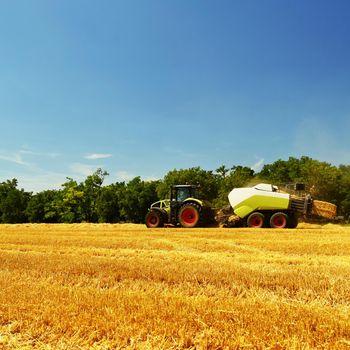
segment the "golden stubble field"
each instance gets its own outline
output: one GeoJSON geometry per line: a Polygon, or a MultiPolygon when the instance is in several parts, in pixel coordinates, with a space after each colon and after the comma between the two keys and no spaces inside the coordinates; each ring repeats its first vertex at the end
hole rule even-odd
{"type": "Polygon", "coordinates": [[[0,349],[246,349],[350,349],[350,227],[333,226],[301,225],[296,230],[248,229],[165,229],[150,230],[141,225],[76,224],[70,225],[0,225],[0,349]]]}

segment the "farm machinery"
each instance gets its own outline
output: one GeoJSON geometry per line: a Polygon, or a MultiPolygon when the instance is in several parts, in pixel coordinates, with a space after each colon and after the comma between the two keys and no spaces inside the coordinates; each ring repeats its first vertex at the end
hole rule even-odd
{"type": "Polygon", "coordinates": [[[170,199],[156,202],[152,204],[146,216],[145,221],[147,227],[151,228],[162,227],[166,225],[180,226],[189,228],[199,226],[203,226],[210,216],[212,218],[211,211],[212,211],[209,205],[205,201],[198,199],[197,192],[198,186],[190,185],[176,185],[171,187],[170,194],[170,199]]]}
{"type": "MultiPolygon", "coordinates": [[[[152,228],[167,226],[180,226],[188,228],[214,225],[222,227],[228,227],[245,226],[255,228],[267,227],[276,228],[293,228],[297,227],[299,217],[317,216],[332,219],[336,216],[336,206],[331,203],[315,200],[309,195],[292,194],[285,192],[279,190],[277,186],[262,183],[252,187],[234,188],[228,195],[229,205],[219,209],[211,208],[208,203],[197,198],[197,187],[192,185],[182,185],[172,186],[169,200],[162,200],[152,204],[146,216],[145,221],[147,227],[152,228]]],[[[297,184],[295,188],[299,193],[304,190],[303,184],[297,184]]]]}

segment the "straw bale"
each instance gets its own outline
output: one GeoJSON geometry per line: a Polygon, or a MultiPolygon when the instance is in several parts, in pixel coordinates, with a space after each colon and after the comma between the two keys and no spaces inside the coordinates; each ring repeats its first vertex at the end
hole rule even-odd
{"type": "Polygon", "coordinates": [[[337,206],[331,203],[317,200],[314,200],[313,203],[312,207],[311,214],[331,219],[335,218],[337,211],[337,206]]]}

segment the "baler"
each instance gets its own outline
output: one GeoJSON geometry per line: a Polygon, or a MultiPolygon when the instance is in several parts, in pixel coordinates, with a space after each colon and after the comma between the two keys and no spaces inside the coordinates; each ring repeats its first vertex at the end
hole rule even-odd
{"type": "Polygon", "coordinates": [[[331,203],[313,200],[310,195],[302,196],[296,196],[284,192],[280,192],[277,186],[262,183],[251,187],[233,189],[228,196],[230,206],[220,210],[217,212],[216,219],[220,226],[230,226],[245,225],[256,228],[264,227],[279,228],[294,228],[298,225],[298,217],[315,215],[325,217],[331,219],[335,217],[336,213],[336,206],[331,203]]]}

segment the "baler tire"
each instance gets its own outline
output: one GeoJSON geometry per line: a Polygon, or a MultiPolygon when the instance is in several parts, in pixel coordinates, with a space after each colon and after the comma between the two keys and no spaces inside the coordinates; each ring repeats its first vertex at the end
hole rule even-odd
{"type": "Polygon", "coordinates": [[[295,214],[291,214],[289,217],[289,225],[288,227],[292,229],[295,229],[298,225],[298,218],[295,214]]]}
{"type": "Polygon", "coordinates": [[[262,213],[258,212],[254,212],[250,214],[247,219],[247,226],[251,228],[262,228],[264,225],[265,221],[265,217],[262,213]]]}
{"type": "Polygon", "coordinates": [[[160,211],[156,210],[150,210],[146,215],[145,219],[145,223],[148,228],[156,228],[163,227],[164,225],[164,219],[163,215],[160,211]]]}
{"type": "Polygon", "coordinates": [[[276,212],[271,216],[270,221],[270,227],[273,228],[283,229],[289,227],[290,220],[289,216],[285,213],[281,212],[276,212]]]}
{"type": "Polygon", "coordinates": [[[182,227],[187,228],[192,228],[198,226],[199,226],[201,219],[201,206],[195,203],[185,203],[180,209],[178,213],[178,221],[182,227]]]}

